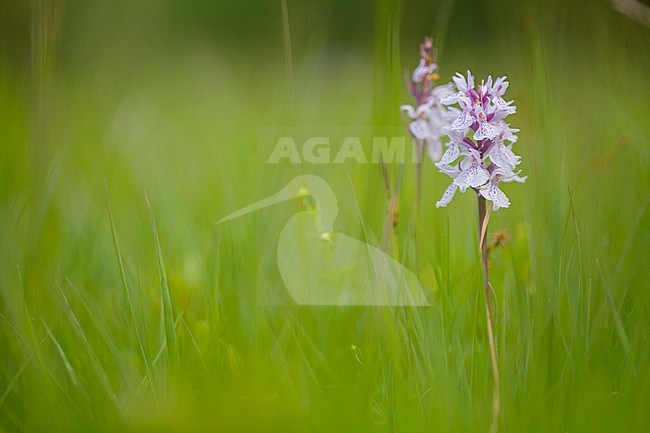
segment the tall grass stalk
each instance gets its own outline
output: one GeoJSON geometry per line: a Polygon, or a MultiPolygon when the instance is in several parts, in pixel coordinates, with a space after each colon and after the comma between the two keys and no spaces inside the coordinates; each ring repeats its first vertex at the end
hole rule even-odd
{"type": "Polygon", "coordinates": [[[292,125],[296,126],[296,117],[294,83],[294,70],[292,49],[290,25],[287,0],[281,0],[282,23],[285,65],[286,77],[289,102],[289,107],[292,125]]]}
{"type": "Polygon", "coordinates": [[[126,274],[118,239],[116,228],[110,203],[107,181],[105,179],[104,184],[106,198],[106,202],[109,218],[114,249],[120,273],[120,281],[123,292],[129,311],[130,316],[140,352],[146,371],[146,373],[156,404],[159,400],[151,364],[143,339],[142,333],[140,332],[136,315],[126,277],[126,274]]]}
{"type": "Polygon", "coordinates": [[[180,361],[176,339],[176,326],[174,322],[172,304],[165,265],[153,211],[147,194],[145,192],[145,198],[150,215],[150,219],[155,243],[160,282],[160,287],[163,311],[163,319],[169,366],[172,374],[172,380],[178,371],[180,361]]]}

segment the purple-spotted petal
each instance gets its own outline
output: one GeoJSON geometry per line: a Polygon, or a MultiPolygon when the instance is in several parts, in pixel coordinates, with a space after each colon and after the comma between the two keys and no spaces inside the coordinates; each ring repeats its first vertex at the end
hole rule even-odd
{"type": "Polygon", "coordinates": [[[490,86],[490,91],[493,95],[502,96],[506,91],[509,85],[509,84],[506,80],[506,79],[505,75],[501,77],[497,78],[494,83],[494,85],[490,86]]]}
{"type": "Polygon", "coordinates": [[[471,100],[467,95],[463,94],[458,96],[458,102],[460,106],[463,110],[469,111],[473,108],[471,100]]]}
{"type": "Polygon", "coordinates": [[[450,164],[457,159],[460,154],[460,150],[458,145],[454,143],[451,143],[437,165],[437,166],[446,165],[450,164]]]}
{"type": "Polygon", "coordinates": [[[474,89],[475,84],[474,83],[474,77],[468,69],[467,71],[467,84],[469,89],[474,89]]]}
{"type": "Polygon", "coordinates": [[[493,79],[491,75],[489,75],[485,83],[484,88],[488,93],[491,93],[492,91],[493,79]]]}
{"type": "Polygon", "coordinates": [[[468,69],[467,74],[467,79],[462,74],[458,73],[452,78],[457,87],[460,91],[467,92],[470,90],[474,89],[474,77],[468,69]]]}
{"type": "Polygon", "coordinates": [[[442,98],[441,98],[440,102],[445,105],[451,105],[457,103],[459,99],[459,97],[464,96],[464,92],[458,91],[460,92],[453,93],[442,98]]]}
{"type": "Polygon", "coordinates": [[[503,139],[508,141],[512,143],[514,143],[518,141],[518,136],[515,134],[521,130],[517,129],[513,129],[508,127],[507,125],[506,129],[503,134],[503,139]]]}
{"type": "Polygon", "coordinates": [[[461,143],[463,140],[465,136],[463,132],[458,130],[451,129],[450,127],[442,127],[442,132],[448,136],[451,141],[452,142],[457,143],[461,143]]]}
{"type": "Polygon", "coordinates": [[[497,182],[490,182],[480,189],[480,194],[485,198],[493,203],[493,210],[496,211],[501,208],[506,208],[510,206],[510,202],[507,196],[499,188],[497,182]]]}
{"type": "Polygon", "coordinates": [[[474,135],[474,140],[493,139],[499,134],[499,130],[494,126],[487,122],[480,122],[479,126],[474,135]]]}
{"type": "Polygon", "coordinates": [[[469,127],[473,124],[475,119],[473,117],[470,113],[466,111],[462,111],[454,121],[451,126],[451,130],[463,130],[469,127]]]}
{"type": "Polygon", "coordinates": [[[501,110],[504,111],[509,114],[514,114],[516,111],[516,106],[513,106],[514,101],[512,100],[507,102],[500,96],[495,96],[492,101],[497,110],[501,110]]]}
{"type": "Polygon", "coordinates": [[[464,191],[469,187],[476,188],[481,186],[487,182],[490,177],[489,172],[485,169],[481,167],[476,164],[473,164],[466,169],[461,171],[461,173],[453,180],[462,192],[466,192],[464,191]]]}
{"type": "Polygon", "coordinates": [[[441,173],[445,174],[451,178],[454,179],[461,173],[461,171],[457,166],[445,165],[437,165],[438,168],[441,173]]]}
{"type": "Polygon", "coordinates": [[[464,76],[458,72],[457,72],[453,78],[452,76],[452,79],[455,84],[457,89],[462,92],[466,92],[468,89],[467,82],[464,76]]]}
{"type": "Polygon", "coordinates": [[[514,154],[514,152],[509,148],[500,142],[496,143],[488,153],[490,159],[497,167],[502,168],[506,168],[513,169],[520,161],[520,157],[514,154]]]}
{"type": "Polygon", "coordinates": [[[463,92],[467,92],[470,90],[474,89],[474,77],[468,69],[467,74],[467,78],[461,74],[457,72],[455,76],[452,79],[458,89],[463,92]]]}
{"type": "Polygon", "coordinates": [[[511,182],[525,183],[525,180],[526,182],[528,176],[524,176],[522,177],[515,173],[513,173],[507,177],[503,177],[500,181],[508,183],[511,182]]]}
{"type": "Polygon", "coordinates": [[[443,195],[440,200],[436,203],[436,208],[442,207],[446,207],[453,198],[458,188],[456,184],[452,182],[448,187],[443,194],[443,195]]]}

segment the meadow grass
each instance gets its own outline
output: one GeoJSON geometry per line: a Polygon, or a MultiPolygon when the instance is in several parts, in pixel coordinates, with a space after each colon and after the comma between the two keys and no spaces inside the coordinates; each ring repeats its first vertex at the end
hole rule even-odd
{"type": "MultiPolygon", "coordinates": [[[[398,239],[400,260],[420,277],[431,308],[266,306],[259,301],[269,291],[283,292],[275,247],[280,228],[302,204],[290,201],[222,226],[214,221],[279,189],[296,173],[323,173],[339,195],[340,215],[334,228],[379,246],[385,217],[383,181],[377,164],[317,167],[264,165],[265,149],[258,149],[258,126],[282,128],[293,123],[313,126],[400,125],[398,104],[408,102],[401,76],[417,55],[416,46],[400,40],[399,4],[384,1],[376,14],[375,52],[333,49],[314,39],[309,50],[294,53],[292,103],[288,97],[282,45],[253,62],[200,45],[171,58],[161,55],[137,69],[96,56],[76,67],[32,75],[5,67],[0,70],[0,227],[0,431],[162,431],[287,432],[291,431],[464,432],[488,431],[491,409],[491,379],[476,230],[476,199],[468,192],[444,210],[434,208],[448,181],[428,160],[424,165],[416,264],[413,231],[414,167],[407,165],[401,197],[398,239]]],[[[491,252],[490,271],[498,302],[496,333],[501,374],[502,412],[499,427],[503,432],[641,432],[650,430],[650,298],[647,265],[650,260],[650,132],[648,31],[599,4],[576,16],[573,10],[548,11],[539,5],[496,39],[488,51],[477,42],[455,51],[448,35],[440,60],[443,80],[470,67],[479,76],[508,74],[518,111],[511,121],[522,130],[517,148],[528,183],[504,188],[514,204],[491,215],[490,232],[506,228],[512,240],[491,252]]],[[[436,24],[458,25],[443,11],[436,24]]]]}

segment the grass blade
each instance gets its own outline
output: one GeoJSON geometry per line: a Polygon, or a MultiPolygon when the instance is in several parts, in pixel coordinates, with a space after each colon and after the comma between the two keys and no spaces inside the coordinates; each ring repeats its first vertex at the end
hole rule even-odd
{"type": "Polygon", "coordinates": [[[605,278],[600,262],[597,260],[598,269],[601,277],[601,281],[606,297],[609,306],[613,317],[618,335],[628,360],[631,360],[631,348],[629,339],[622,319],[620,316],[618,309],[607,284],[605,278]]]}
{"type": "Polygon", "coordinates": [[[1,408],[7,398],[22,375],[22,374],[34,355],[34,353],[31,353],[9,383],[3,394],[0,398],[0,406],[1,408]]]}
{"type": "Polygon", "coordinates": [[[145,191],[146,204],[149,210],[155,245],[160,279],[165,334],[169,364],[172,372],[177,371],[179,363],[179,357],[176,342],[176,336],[174,323],[172,305],[163,256],[160,243],[153,212],[148,196],[145,191]]]}
{"type": "Polygon", "coordinates": [[[105,185],[106,201],[109,217],[114,248],[117,261],[120,272],[121,285],[127,302],[133,325],[138,343],[139,348],[146,371],[147,376],[150,383],[155,401],[158,403],[158,397],[152,371],[151,363],[148,356],[143,342],[143,338],[137,325],[137,321],[126,278],[125,270],[119,244],[115,225],[109,198],[107,183],[105,179],[105,185]]]}
{"type": "Polygon", "coordinates": [[[76,373],[64,351],[62,347],[50,329],[45,320],[41,316],[41,322],[46,332],[50,338],[61,358],[65,368],[71,380],[74,385],[82,390],[85,395],[85,390],[81,384],[76,373]]]}
{"type": "Polygon", "coordinates": [[[98,356],[73,310],[60,284],[57,282],[63,311],[72,327],[79,339],[89,358],[95,373],[107,398],[111,401],[115,408],[119,407],[118,398],[112,386],[107,373],[98,356]]]}

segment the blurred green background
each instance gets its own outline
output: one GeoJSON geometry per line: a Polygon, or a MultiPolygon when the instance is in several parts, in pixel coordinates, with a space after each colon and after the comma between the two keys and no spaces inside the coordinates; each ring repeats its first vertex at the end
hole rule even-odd
{"type": "MultiPolygon", "coordinates": [[[[281,169],[261,163],[267,151],[258,147],[258,129],[292,126],[401,125],[399,104],[411,102],[402,80],[418,61],[418,45],[426,34],[435,37],[443,83],[457,71],[472,70],[478,77],[508,75],[511,85],[507,95],[519,108],[511,123],[522,131],[516,145],[528,183],[504,187],[513,205],[492,215],[490,231],[509,230],[511,241],[491,254],[491,280],[498,297],[497,337],[502,378],[500,432],[650,431],[650,299],[647,264],[650,260],[650,104],[650,28],[604,1],[287,1],[291,63],[287,61],[281,1],[160,1],[0,0],[0,424],[0,431],[163,431],[286,432],[290,431],[463,432],[487,431],[490,422],[491,385],[476,235],[476,212],[473,194],[459,195],[447,209],[434,209],[449,180],[426,161],[415,260],[413,166],[407,165],[401,198],[398,243],[401,261],[418,275],[433,307],[412,309],[353,307],[265,307],[258,304],[259,294],[282,285],[276,264],[275,235],[301,204],[289,202],[227,225],[214,226],[217,219],[281,188],[294,174],[315,172],[309,165],[281,169]],[[145,191],[157,224],[153,231],[145,191]]],[[[335,229],[361,238],[361,220],[371,243],[379,245],[386,215],[385,193],[378,165],[327,166],[328,181],[339,195],[340,215],[335,229]]]]}

